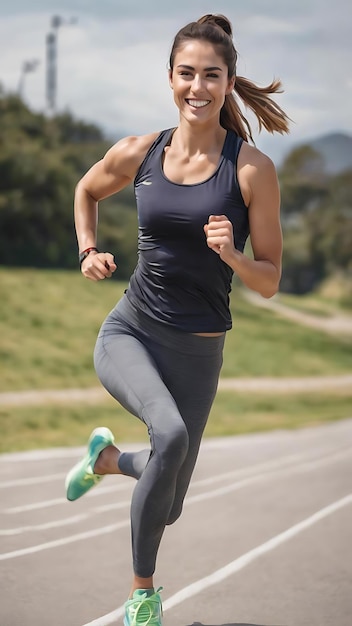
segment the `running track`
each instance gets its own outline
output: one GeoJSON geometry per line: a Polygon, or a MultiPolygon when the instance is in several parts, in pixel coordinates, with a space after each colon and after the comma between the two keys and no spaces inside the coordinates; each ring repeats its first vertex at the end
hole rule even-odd
{"type": "MultiPolygon", "coordinates": [[[[315,428],[204,441],[196,470],[181,519],[166,531],[159,557],[156,584],[163,584],[164,626],[352,626],[352,419],[315,428]]],[[[81,450],[57,450],[0,456],[0,626],[102,626],[122,624],[122,606],[128,592],[131,575],[129,537],[129,503],[134,480],[122,477],[108,477],[80,501],[69,503],[65,501],[63,484],[65,473],[80,455],[81,450]]]]}

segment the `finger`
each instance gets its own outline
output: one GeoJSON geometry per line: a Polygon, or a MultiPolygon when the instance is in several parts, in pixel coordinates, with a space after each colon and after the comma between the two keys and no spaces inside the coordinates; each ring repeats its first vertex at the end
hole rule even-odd
{"type": "Polygon", "coordinates": [[[97,282],[97,281],[105,279],[107,277],[100,273],[96,273],[91,271],[92,270],[82,270],[82,275],[83,273],[84,277],[90,280],[97,282]]]}
{"type": "Polygon", "coordinates": [[[85,260],[82,265],[82,272],[85,276],[90,278],[94,280],[101,280],[107,277],[111,276],[110,269],[106,267],[104,260],[98,257],[98,255],[93,255],[85,260]]]}
{"type": "Polygon", "coordinates": [[[114,272],[117,268],[118,267],[116,263],[115,262],[114,256],[110,253],[106,253],[105,258],[105,266],[112,272],[114,272]]]}
{"type": "Polygon", "coordinates": [[[228,220],[227,216],[223,215],[210,215],[208,221],[209,224],[214,222],[227,221],[229,221],[228,220]]]}

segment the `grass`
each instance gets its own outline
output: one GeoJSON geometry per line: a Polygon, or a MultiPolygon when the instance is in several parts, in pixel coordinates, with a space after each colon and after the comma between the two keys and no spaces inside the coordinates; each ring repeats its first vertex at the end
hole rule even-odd
{"type": "MultiPolygon", "coordinates": [[[[4,407],[0,408],[0,453],[41,448],[84,445],[91,430],[97,426],[103,425],[112,429],[118,442],[147,442],[146,428],[138,419],[130,415],[109,397],[105,402],[95,405],[63,405],[4,407]]],[[[221,391],[216,397],[205,433],[207,437],[224,436],[277,429],[289,429],[320,424],[329,421],[352,417],[352,392],[341,393],[269,395],[265,394],[245,394],[221,391]]]]}
{"type": "MultiPolygon", "coordinates": [[[[93,368],[92,353],[100,324],[122,294],[126,285],[115,280],[93,283],[83,279],[79,272],[71,272],[22,269],[0,269],[0,285],[2,300],[0,311],[0,392],[40,389],[88,388],[99,384],[93,368]]],[[[234,287],[232,295],[233,330],[227,334],[222,377],[296,377],[343,374],[352,372],[352,337],[336,338],[281,318],[270,310],[252,305],[243,298],[239,288],[234,287]]],[[[118,441],[141,441],[146,437],[144,427],[115,402],[109,398],[98,405],[67,404],[63,405],[0,407],[1,452],[54,446],[83,445],[93,426],[104,424],[113,428],[118,441]]],[[[225,392],[218,392],[206,432],[206,436],[219,436],[279,428],[292,428],[351,416],[352,391],[343,393],[302,393],[281,395],[225,392]]],[[[310,306],[325,312],[321,298],[314,306],[314,298],[310,296],[310,306]]],[[[295,299],[294,306],[299,306],[299,300],[295,299]]]]}
{"type": "Polygon", "coordinates": [[[308,295],[296,296],[289,294],[279,294],[278,302],[288,306],[293,309],[311,315],[323,318],[328,318],[335,313],[340,313],[333,305],[330,309],[328,302],[324,302],[323,298],[318,298],[315,294],[314,296],[308,295]]]}
{"type": "MultiPolygon", "coordinates": [[[[49,389],[90,387],[98,384],[93,367],[92,354],[100,324],[122,294],[126,285],[114,280],[93,283],[83,279],[79,272],[0,269],[2,304],[0,311],[0,392],[34,389],[49,389]]],[[[234,328],[227,336],[222,377],[276,376],[281,377],[337,374],[352,371],[352,338],[333,338],[323,333],[309,329],[279,317],[272,312],[245,302],[238,287],[233,289],[232,306],[234,328]]]]}

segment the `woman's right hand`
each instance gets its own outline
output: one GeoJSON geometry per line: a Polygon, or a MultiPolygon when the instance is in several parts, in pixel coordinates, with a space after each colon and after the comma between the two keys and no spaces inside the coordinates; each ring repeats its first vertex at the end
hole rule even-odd
{"type": "Polygon", "coordinates": [[[117,268],[117,266],[114,260],[114,256],[110,253],[106,252],[96,252],[92,251],[82,262],[81,269],[82,274],[87,278],[93,281],[102,280],[106,278],[110,278],[117,268]]]}

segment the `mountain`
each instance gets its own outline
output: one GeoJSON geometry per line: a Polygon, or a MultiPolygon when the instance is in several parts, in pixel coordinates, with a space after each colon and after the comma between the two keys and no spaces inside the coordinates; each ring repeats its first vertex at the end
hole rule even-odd
{"type": "Polygon", "coordinates": [[[321,154],[324,160],[326,171],[330,174],[338,174],[346,170],[352,169],[352,136],[342,133],[331,133],[306,142],[309,145],[316,151],[321,154]]]}

